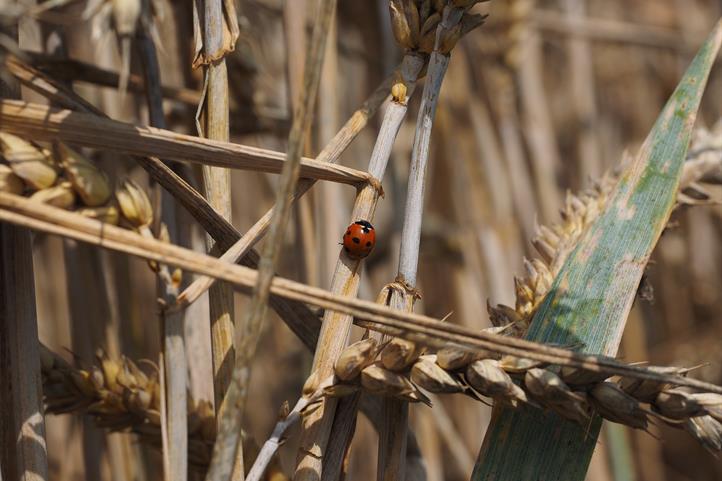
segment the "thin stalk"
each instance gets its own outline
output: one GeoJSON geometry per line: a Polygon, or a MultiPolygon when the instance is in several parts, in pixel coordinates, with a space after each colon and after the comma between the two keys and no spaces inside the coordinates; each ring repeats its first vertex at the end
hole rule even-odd
{"type": "MultiPolygon", "coordinates": [[[[73,59],[58,59],[34,52],[24,52],[35,67],[51,75],[56,79],[67,82],[79,82],[102,87],[117,89],[120,75],[115,71],[104,69],[88,63],[73,59]]],[[[282,111],[270,107],[256,106],[251,110],[248,105],[244,104],[230,110],[230,118],[233,132],[241,134],[263,132],[267,131],[276,132],[286,132],[289,127],[289,120],[282,111]]],[[[182,87],[161,86],[162,95],[164,99],[195,107],[202,101],[202,92],[182,87]]],[[[145,85],[141,77],[131,73],[128,78],[128,92],[136,94],[145,94],[145,85]]]]}
{"type": "Polygon", "coordinates": [[[38,335],[31,241],[30,232],[24,228],[1,224],[0,229],[0,378],[4,387],[0,390],[0,401],[3,413],[0,417],[1,447],[0,477],[7,480],[24,479],[47,479],[48,472],[38,347],[38,335]]]}
{"type": "MultiPolygon", "coordinates": [[[[440,39],[444,33],[458,24],[463,13],[463,9],[447,6],[444,10],[442,20],[437,28],[435,47],[431,55],[417,120],[412,151],[404,219],[401,236],[397,281],[404,289],[391,289],[390,308],[412,311],[416,294],[417,274],[427,168],[432,127],[442,83],[448,67],[450,56],[439,52],[440,39]]],[[[408,402],[394,399],[384,399],[383,418],[379,439],[377,479],[387,481],[402,481],[405,477],[408,422],[408,402]]]]}
{"type": "MultiPolygon", "coordinates": [[[[163,359],[164,381],[161,387],[165,394],[164,418],[166,431],[162,438],[164,457],[168,460],[164,470],[166,478],[171,480],[186,481],[188,473],[188,436],[187,413],[187,364],[184,341],[185,312],[166,312],[163,308],[160,313],[163,339],[163,359]]],[[[140,32],[136,38],[143,65],[151,125],[160,128],[167,128],[163,111],[160,72],[155,45],[152,39],[144,32],[140,32]]],[[[161,219],[168,229],[171,238],[180,243],[176,212],[176,207],[171,196],[165,190],[161,192],[161,219]]],[[[167,266],[162,266],[164,276],[158,275],[157,287],[159,295],[166,306],[174,303],[178,292],[177,286],[170,282],[167,266]]]]}
{"type": "Polygon", "coordinates": [[[320,383],[313,393],[301,396],[292,410],[282,419],[278,421],[274,429],[270,438],[264,443],[249,472],[246,481],[261,481],[263,475],[278,449],[284,441],[285,432],[302,419],[303,412],[313,404],[320,401],[324,393],[324,389],[331,386],[334,380],[333,376],[331,376],[320,383]]]}
{"type": "MultiPolygon", "coordinates": [[[[327,398],[320,407],[304,419],[300,450],[294,479],[298,480],[321,479],[323,470],[321,463],[331,433],[337,401],[327,398]]],[[[312,370],[318,373],[320,379],[332,374],[333,364],[346,345],[352,321],[351,317],[339,312],[325,311],[319,341],[316,348],[312,370]]],[[[379,179],[383,177],[395,138],[406,114],[407,106],[403,98],[392,103],[388,106],[369,164],[368,173],[374,178],[379,179]]],[[[360,261],[351,259],[341,251],[332,277],[331,292],[345,296],[355,297],[358,292],[360,277],[359,273],[360,261]]],[[[374,215],[380,192],[370,184],[358,191],[352,214],[352,220],[373,220],[374,215]]],[[[409,93],[413,92],[413,87],[424,62],[422,58],[415,55],[407,55],[402,62],[401,74],[409,93]]],[[[336,466],[340,472],[340,462],[331,462],[329,466],[336,466]]]]}
{"type": "MultiPolygon", "coordinates": [[[[584,354],[522,339],[492,334],[444,322],[427,316],[390,309],[376,303],[339,295],[282,278],[275,277],[270,290],[275,294],[318,306],[328,310],[336,310],[355,317],[354,324],[433,347],[441,347],[449,343],[455,343],[472,350],[484,349],[496,353],[536,360],[542,362],[635,378],[652,380],[722,394],[722,387],[687,377],[664,375],[645,367],[625,364],[609,357],[584,354]]],[[[10,194],[0,192],[0,220],[39,231],[66,237],[142,258],[179,267],[186,271],[216,276],[238,287],[240,291],[248,292],[257,282],[257,272],[244,266],[230,265],[212,257],[154,239],[144,237],[134,232],[84,217],[80,215],[10,194]]]]}
{"type": "MultiPolygon", "coordinates": [[[[366,100],[358,110],[353,114],[342,128],[318,155],[316,159],[319,162],[337,163],[341,155],[367,123],[369,118],[373,115],[386,98],[390,89],[392,76],[383,81],[366,100]]],[[[236,263],[245,256],[262,237],[267,233],[275,208],[271,208],[239,239],[223,253],[220,259],[230,263],[236,263]]],[[[211,277],[199,277],[181,293],[178,299],[179,306],[187,306],[196,301],[216,280],[211,277]]],[[[300,179],[292,201],[296,201],[309,190],[317,181],[313,179],[300,179]]]]}
{"type": "MultiPolygon", "coordinates": [[[[0,384],[0,404],[2,411],[0,418],[0,479],[11,480],[23,479],[48,480],[48,462],[38,346],[38,333],[31,235],[28,229],[0,223],[0,384]]],[[[0,82],[0,98],[19,97],[20,90],[17,84],[7,85],[4,78],[0,82]]],[[[0,33],[17,37],[19,32],[13,27],[2,26],[0,33]]],[[[34,45],[36,40],[26,33],[27,39],[20,33],[20,43],[28,39],[34,45]]]]}
{"type": "MultiPolygon", "coordinates": [[[[283,6],[283,17],[286,77],[289,111],[295,111],[298,107],[298,103],[301,99],[301,91],[303,84],[303,75],[306,56],[306,22],[308,9],[306,0],[296,0],[292,2],[285,2],[283,6]]],[[[318,285],[318,273],[317,250],[318,243],[315,238],[315,224],[312,211],[312,196],[307,196],[292,203],[292,229],[295,240],[293,252],[291,257],[299,279],[308,284],[318,285]]],[[[324,93],[319,99],[319,106],[318,125],[324,122],[322,107],[324,100],[330,93],[324,89],[322,79],[320,87],[324,93]]],[[[311,150],[312,144],[310,131],[303,132],[305,144],[302,154],[308,154],[311,150]]],[[[329,39],[326,44],[326,50],[334,43],[332,30],[331,26],[328,33],[329,39]]],[[[322,71],[328,68],[328,56],[326,51],[322,71]]]]}
{"type": "MultiPolygon", "coordinates": [[[[205,76],[206,88],[204,101],[198,110],[203,109],[204,121],[203,135],[212,140],[229,141],[229,133],[228,74],[223,46],[223,36],[224,16],[222,0],[205,0],[203,47],[207,58],[214,59],[205,65],[205,76]]],[[[235,327],[233,291],[227,284],[217,283],[209,292],[209,304],[211,333],[212,361],[214,380],[214,403],[217,421],[221,420],[224,398],[229,386],[235,357],[234,338],[235,327]]],[[[205,194],[211,206],[227,221],[231,222],[231,185],[230,170],[219,167],[204,166],[202,170],[205,194]]],[[[207,236],[206,242],[209,253],[214,249],[215,242],[212,236],[207,236]]]]}
{"type": "Polygon", "coordinates": [[[268,240],[262,255],[248,315],[244,323],[231,383],[225,401],[229,407],[222,414],[222,423],[214,448],[213,458],[206,479],[210,481],[227,480],[240,442],[240,432],[250,373],[250,363],[254,356],[263,321],[266,314],[275,267],[279,259],[284,230],[289,218],[292,198],[301,170],[301,155],[304,144],[304,134],[310,127],[318,89],[326,42],[330,24],[335,12],[336,0],[322,0],[319,5],[317,19],[307,54],[302,94],[289,136],[288,150],[276,198],[277,209],[272,217],[268,240]]]}
{"type": "MultiPolygon", "coordinates": [[[[3,130],[23,136],[29,136],[39,141],[49,141],[58,140],[75,145],[134,155],[160,157],[166,160],[195,163],[203,165],[273,173],[280,173],[285,163],[285,154],[264,149],[186,135],[158,128],[137,126],[104,118],[94,115],[53,108],[33,103],[11,100],[2,100],[0,104],[0,119],[3,123],[3,130]]],[[[304,158],[300,162],[300,176],[332,181],[355,185],[373,180],[366,173],[350,168],[304,158]]]]}

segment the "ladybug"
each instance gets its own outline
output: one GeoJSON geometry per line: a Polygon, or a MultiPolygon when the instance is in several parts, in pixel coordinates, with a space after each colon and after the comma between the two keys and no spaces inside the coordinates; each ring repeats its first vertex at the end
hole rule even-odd
{"type": "Polygon", "coordinates": [[[375,245],[376,236],[374,227],[367,220],[359,220],[348,226],[343,238],[343,249],[350,258],[358,260],[367,257],[375,245]]]}

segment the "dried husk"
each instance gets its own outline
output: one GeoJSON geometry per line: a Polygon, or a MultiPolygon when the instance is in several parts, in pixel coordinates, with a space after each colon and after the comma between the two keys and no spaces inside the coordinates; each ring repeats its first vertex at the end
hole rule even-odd
{"type": "Polygon", "coordinates": [[[343,381],[350,381],[358,377],[363,369],[374,362],[378,348],[378,343],[376,339],[372,338],[368,338],[356,342],[348,346],[340,355],[335,364],[334,371],[337,377],[343,381]]]}
{"type": "Polygon", "coordinates": [[[681,420],[703,414],[703,409],[694,398],[693,394],[682,389],[676,388],[663,391],[656,396],[653,405],[654,409],[662,415],[668,418],[681,420]]]}
{"type": "Polygon", "coordinates": [[[411,32],[405,12],[403,0],[389,0],[389,9],[393,34],[398,44],[405,49],[414,49],[416,45],[413,41],[411,32]]]}
{"type": "Polygon", "coordinates": [[[518,386],[513,381],[509,375],[500,366],[500,362],[492,359],[483,359],[475,361],[468,366],[465,372],[465,376],[468,383],[471,387],[482,395],[509,403],[513,406],[517,406],[519,402],[528,402],[525,392],[518,386]]]}
{"type": "Polygon", "coordinates": [[[524,382],[527,389],[534,397],[539,402],[544,406],[554,411],[565,418],[579,423],[583,425],[587,423],[591,417],[591,409],[587,401],[587,396],[582,392],[575,392],[557,375],[551,371],[545,369],[533,368],[526,372],[524,382]]]}
{"type": "Polygon", "coordinates": [[[694,393],[694,398],[699,405],[703,407],[707,414],[711,416],[717,420],[722,422],[722,395],[714,393],[694,393]]]}
{"type": "Polygon", "coordinates": [[[647,413],[641,407],[638,401],[626,393],[615,383],[606,381],[596,384],[589,392],[590,395],[589,400],[602,417],[608,420],[630,426],[639,429],[647,430],[648,424],[648,420],[647,413]]]}
{"type": "MultiPolygon", "coordinates": [[[[672,388],[670,384],[650,380],[631,378],[622,378],[620,382],[622,389],[639,401],[649,403],[653,402],[660,393],[664,390],[672,388]]],[[[679,375],[687,373],[690,369],[675,367],[650,367],[649,369],[662,374],[679,375]]]]}
{"type": "Polygon", "coordinates": [[[466,388],[462,382],[455,376],[444,370],[437,364],[435,355],[429,355],[427,356],[421,356],[413,365],[410,376],[413,383],[426,390],[433,393],[457,393],[464,392],[466,388]]]}
{"type": "Polygon", "coordinates": [[[406,400],[410,402],[423,402],[428,403],[428,400],[406,377],[399,374],[385,369],[378,364],[374,364],[365,368],[361,374],[361,383],[365,390],[372,394],[395,397],[406,400]]]}
{"type": "Polygon", "coordinates": [[[684,424],[684,429],[689,433],[708,450],[713,453],[722,452],[722,423],[708,415],[689,418],[684,424]]]}
{"type": "Polygon", "coordinates": [[[608,379],[611,375],[610,373],[602,371],[593,371],[585,369],[580,369],[567,366],[562,366],[560,370],[560,376],[565,382],[571,386],[586,386],[602,382],[608,379]]]}
{"type": "Polygon", "coordinates": [[[108,224],[117,225],[120,218],[120,214],[117,207],[113,205],[105,207],[91,207],[78,209],[76,212],[86,217],[100,221],[108,224]]]}
{"type": "Polygon", "coordinates": [[[553,403],[557,403],[564,402],[570,399],[575,399],[579,401],[585,401],[580,397],[557,375],[551,371],[546,369],[533,368],[527,371],[524,378],[524,384],[530,393],[546,402],[553,403]]]}
{"type": "Polygon", "coordinates": [[[40,202],[60,208],[65,209],[71,208],[75,202],[75,193],[70,182],[63,182],[55,186],[38,191],[30,196],[30,200],[40,202]]]}
{"type": "Polygon", "coordinates": [[[323,393],[325,396],[332,397],[343,397],[351,395],[356,393],[360,390],[360,386],[356,384],[335,384],[328,387],[324,388],[323,393]]]}
{"type": "Polygon", "coordinates": [[[90,161],[80,154],[58,142],[55,147],[58,153],[57,157],[66,175],[84,204],[90,207],[95,207],[103,205],[110,199],[112,192],[107,176],[90,161]]]}
{"type": "Polygon", "coordinates": [[[490,0],[451,0],[452,1],[450,3],[454,6],[458,8],[470,8],[475,5],[479,3],[484,3],[490,0]]]}
{"type": "Polygon", "coordinates": [[[420,29],[420,15],[417,7],[414,0],[404,0],[404,8],[408,26],[409,26],[410,38],[413,45],[418,45],[420,29]]]}
{"type": "Polygon", "coordinates": [[[25,188],[25,186],[21,178],[14,173],[11,168],[4,164],[0,164],[0,192],[8,193],[16,195],[21,195],[25,188]]]}
{"type": "Polygon", "coordinates": [[[115,195],[123,217],[135,228],[145,227],[151,224],[153,220],[153,213],[150,201],[146,193],[134,182],[130,180],[126,180],[119,189],[117,189],[115,195]]]}
{"type": "Polygon", "coordinates": [[[491,356],[485,356],[484,353],[470,351],[461,347],[447,346],[436,352],[436,362],[442,369],[452,371],[465,368],[472,362],[478,359],[490,357],[491,356]]]}
{"type": "Polygon", "coordinates": [[[49,188],[55,183],[58,173],[56,168],[48,151],[37,146],[17,136],[4,132],[0,132],[0,145],[2,149],[2,155],[7,162],[14,173],[23,180],[28,187],[34,190],[39,190],[49,188]]]}
{"type": "Polygon", "coordinates": [[[499,363],[499,367],[505,371],[512,374],[524,374],[527,370],[543,366],[545,363],[527,358],[523,358],[507,355],[500,358],[499,363]]]}
{"type": "Polygon", "coordinates": [[[404,370],[417,360],[424,350],[424,347],[402,338],[394,338],[383,347],[380,353],[380,359],[381,363],[386,369],[398,372],[404,370]]]}

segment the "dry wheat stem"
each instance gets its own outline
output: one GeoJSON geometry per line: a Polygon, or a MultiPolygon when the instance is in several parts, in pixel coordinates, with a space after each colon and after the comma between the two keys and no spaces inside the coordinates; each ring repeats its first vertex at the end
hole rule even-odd
{"type": "Polygon", "coordinates": [[[289,137],[288,150],[282,172],[269,232],[269,237],[262,254],[248,314],[243,323],[232,380],[224,401],[228,406],[223,415],[211,465],[205,480],[212,481],[225,481],[230,473],[233,453],[240,444],[240,431],[250,375],[250,368],[268,306],[268,299],[276,265],[280,256],[284,231],[289,219],[292,200],[301,171],[301,159],[304,143],[304,136],[310,127],[319,84],[327,37],[336,6],[336,0],[321,0],[318,7],[317,20],[307,52],[303,86],[289,137]]]}
{"type": "MultiPolygon", "coordinates": [[[[186,387],[187,365],[184,341],[185,312],[176,313],[160,312],[163,336],[161,364],[163,368],[162,387],[164,398],[162,425],[164,433],[163,437],[164,475],[169,480],[186,481],[188,471],[187,385],[186,387]]],[[[150,121],[153,126],[160,128],[167,128],[163,111],[160,75],[156,49],[152,39],[146,32],[142,31],[136,35],[136,43],[142,59],[146,87],[150,121]]],[[[165,305],[173,303],[178,293],[178,287],[174,282],[167,266],[161,265],[157,276],[159,293],[165,305]]],[[[162,191],[161,196],[161,216],[176,243],[180,243],[176,219],[176,207],[167,191],[162,191]]]]}
{"type": "MultiPolygon", "coordinates": [[[[171,193],[218,243],[221,248],[228,248],[241,237],[240,233],[225,219],[191,186],[163,162],[154,157],[141,157],[137,156],[133,159],[144,168],[150,176],[171,193]]],[[[9,56],[4,64],[10,72],[24,84],[52,101],[71,109],[103,116],[105,115],[76,94],[42,73],[29,66],[17,57],[9,56]]],[[[303,304],[272,296],[271,303],[274,309],[294,333],[311,349],[315,348],[319,322],[318,318],[303,304]]],[[[360,130],[378,106],[371,105],[355,115],[347,125],[349,132],[356,126],[360,130]]],[[[240,262],[244,265],[256,268],[258,254],[252,249],[240,262]]],[[[351,134],[347,133],[343,138],[347,139],[351,134]]]]}
{"type": "Polygon", "coordinates": [[[331,376],[320,382],[313,393],[302,395],[290,413],[278,421],[269,439],[265,442],[248,474],[246,481],[260,481],[263,474],[275,455],[278,449],[283,443],[285,434],[291,427],[301,420],[304,413],[311,405],[320,401],[324,394],[324,390],[334,384],[334,377],[331,376]]]}
{"type": "MultiPolygon", "coordinates": [[[[260,172],[279,173],[284,165],[285,154],[260,148],[200,138],[151,127],[137,126],[89,114],[60,109],[22,101],[2,100],[0,107],[0,120],[5,131],[40,141],[58,140],[72,144],[133,155],[163,158],[169,160],[236,169],[250,170],[260,172]]],[[[374,181],[368,174],[354,169],[302,158],[300,175],[305,178],[313,178],[355,185],[374,181]]]]}
{"type": "MultiPolygon", "coordinates": [[[[320,162],[337,163],[342,154],[351,142],[365,126],[368,120],[372,116],[387,97],[394,75],[391,75],[380,84],[319,154],[315,159],[320,162]]],[[[267,232],[274,211],[272,207],[236,242],[224,252],[220,259],[228,262],[237,263],[267,232]]],[[[198,278],[181,293],[178,298],[178,308],[185,308],[194,302],[207,290],[214,284],[215,278],[203,276],[198,278]]],[[[301,179],[294,194],[293,203],[302,196],[315,184],[316,180],[310,179],[301,179]]]]}
{"type": "MultiPolygon", "coordinates": [[[[202,42],[206,58],[213,58],[218,51],[221,57],[204,65],[204,93],[198,106],[196,121],[199,136],[204,136],[211,140],[228,141],[230,133],[229,116],[228,74],[225,57],[227,52],[222,48],[225,23],[222,0],[208,0],[203,2],[204,12],[203,38],[196,38],[196,42],[202,42]],[[203,116],[203,126],[200,122],[199,116],[203,116]]],[[[214,378],[214,394],[216,417],[219,423],[223,409],[223,400],[229,386],[235,353],[234,346],[235,324],[233,291],[229,285],[218,284],[208,294],[211,329],[211,354],[214,378]]],[[[203,166],[202,175],[205,194],[211,206],[225,219],[230,222],[232,218],[231,179],[229,170],[217,167],[203,166]]],[[[239,465],[234,468],[236,475],[243,473],[242,462],[242,449],[239,449],[238,460],[239,465]]],[[[207,234],[206,243],[208,251],[212,253],[215,243],[213,237],[207,234]]]]}
{"type": "MultiPolygon", "coordinates": [[[[424,193],[432,127],[442,83],[450,60],[449,56],[439,52],[440,42],[443,35],[460,22],[463,9],[446,6],[443,12],[443,17],[437,28],[434,49],[430,57],[428,72],[417,119],[408,181],[407,194],[399,251],[399,259],[397,280],[401,285],[402,289],[391,289],[390,307],[412,312],[415,294],[424,199],[424,193]]],[[[405,478],[405,468],[408,422],[408,403],[402,400],[392,399],[384,399],[383,421],[379,435],[377,479],[386,481],[401,480],[405,478]]]]}
{"type": "MultiPolygon", "coordinates": [[[[406,313],[380,306],[372,302],[336,295],[327,291],[277,277],[272,282],[272,292],[280,296],[343,312],[355,317],[358,325],[433,347],[442,347],[449,343],[455,343],[470,351],[483,350],[554,364],[642,379],[647,379],[722,394],[722,387],[690,378],[662,375],[643,367],[625,364],[610,358],[589,355],[515,338],[479,332],[414,313],[406,313]]],[[[215,258],[153,239],[145,238],[136,233],[10,194],[0,193],[0,220],[51,234],[58,235],[150,260],[176,266],[188,271],[215,276],[233,284],[246,293],[255,283],[257,272],[246,267],[224,263],[215,258]]]]}
{"type": "MultiPolygon", "coordinates": [[[[304,419],[301,445],[296,470],[296,478],[300,480],[315,477],[320,479],[323,472],[321,461],[328,462],[324,455],[334,420],[335,402],[323,402],[321,407],[304,419]]],[[[352,320],[350,316],[334,311],[326,311],[315,353],[312,370],[322,377],[330,374],[336,359],[346,344],[352,320]]],[[[403,99],[395,99],[388,107],[369,162],[368,173],[378,179],[383,177],[395,138],[406,114],[407,107],[403,99]]],[[[331,283],[331,291],[337,294],[354,298],[358,291],[360,261],[349,258],[341,249],[331,283]]],[[[380,193],[376,189],[364,188],[358,191],[354,204],[351,221],[362,220],[372,221],[380,193]]],[[[402,60],[401,75],[407,93],[412,93],[415,82],[424,64],[424,58],[411,53],[402,60]]],[[[334,466],[340,466],[340,460],[334,458],[334,466]]]]}
{"type": "MultiPolygon", "coordinates": [[[[321,471],[321,481],[336,479],[341,473],[345,456],[352,437],[359,401],[357,396],[350,400],[342,400],[338,408],[331,403],[326,404],[309,418],[304,424],[312,424],[312,416],[322,416],[321,422],[332,423],[326,439],[324,427],[305,431],[303,435],[323,449],[323,466],[318,466],[318,461],[306,455],[305,464],[316,464],[313,468],[321,471]]],[[[408,100],[414,95],[417,79],[427,59],[411,51],[404,58],[400,72],[400,81],[393,86],[394,101],[388,106],[369,161],[368,172],[381,180],[384,176],[397,134],[406,116],[408,100]]],[[[359,273],[358,268],[349,270],[345,255],[341,252],[332,279],[332,286],[342,289],[336,292],[340,294],[355,297],[358,289],[359,273]]],[[[352,213],[351,222],[362,219],[372,221],[379,198],[378,192],[363,187],[357,194],[352,213]]],[[[337,346],[346,345],[350,325],[352,321],[349,317],[328,311],[323,319],[328,319],[329,328],[325,330],[326,339],[337,346]]],[[[329,360],[338,354],[329,350],[329,360]]]]}

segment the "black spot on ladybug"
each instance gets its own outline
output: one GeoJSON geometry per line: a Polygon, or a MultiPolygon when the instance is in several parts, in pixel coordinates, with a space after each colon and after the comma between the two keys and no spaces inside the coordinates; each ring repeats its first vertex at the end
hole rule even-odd
{"type": "Polygon", "coordinates": [[[371,246],[371,242],[369,241],[366,242],[366,247],[370,247],[371,246]]]}
{"type": "Polygon", "coordinates": [[[350,252],[350,249],[348,247],[344,247],[344,251],[348,253],[350,252]]]}
{"type": "Polygon", "coordinates": [[[346,235],[351,235],[351,231],[349,229],[346,233],[346,235]]]}
{"type": "Polygon", "coordinates": [[[358,244],[360,243],[360,239],[357,237],[353,237],[352,240],[354,243],[358,244]]]}

